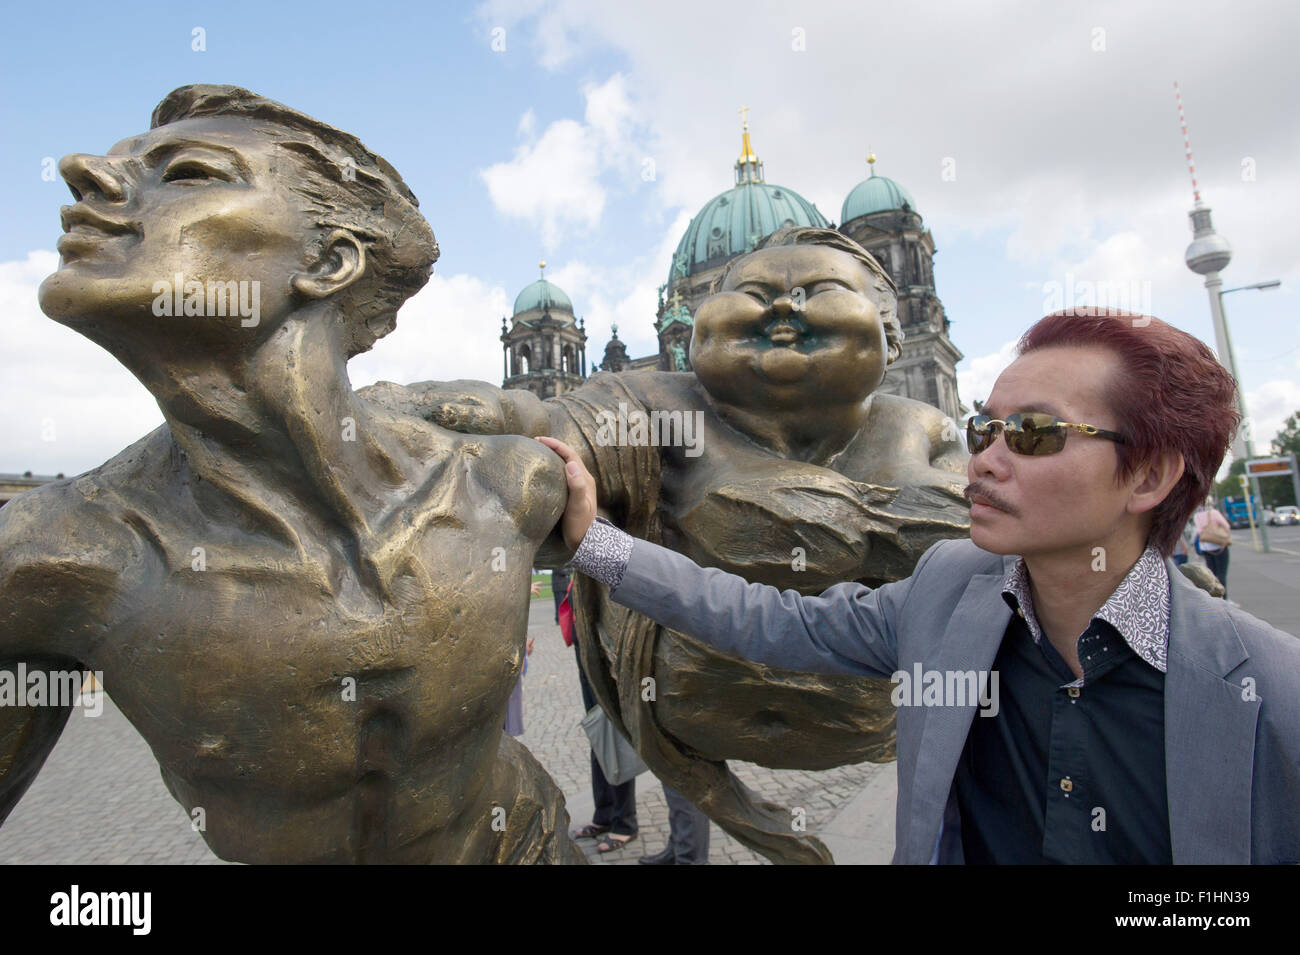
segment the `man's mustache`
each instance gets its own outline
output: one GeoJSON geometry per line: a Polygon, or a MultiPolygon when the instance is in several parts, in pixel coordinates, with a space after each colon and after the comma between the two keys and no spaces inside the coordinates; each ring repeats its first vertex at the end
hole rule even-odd
{"type": "Polygon", "coordinates": [[[977,482],[966,486],[963,493],[968,503],[974,503],[973,497],[978,496],[991,505],[1013,516],[1017,516],[1017,512],[1011,505],[985,485],[977,482]]]}

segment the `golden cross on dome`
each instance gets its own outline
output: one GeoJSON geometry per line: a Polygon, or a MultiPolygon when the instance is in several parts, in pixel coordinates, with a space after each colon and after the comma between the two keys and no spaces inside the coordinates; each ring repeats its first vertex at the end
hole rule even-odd
{"type": "Polygon", "coordinates": [[[743,127],[747,129],[747,114],[750,108],[747,106],[741,106],[738,111],[742,116],[742,121],[743,127]]]}

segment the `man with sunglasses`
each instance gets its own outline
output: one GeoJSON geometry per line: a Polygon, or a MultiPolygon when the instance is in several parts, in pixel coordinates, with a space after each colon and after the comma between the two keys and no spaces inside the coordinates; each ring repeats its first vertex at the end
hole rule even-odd
{"type": "Polygon", "coordinates": [[[623,533],[595,515],[595,488],[578,455],[556,439],[538,438],[565,458],[570,495],[561,527],[577,568],[607,585],[612,599],[718,648],[775,667],[892,678],[899,686],[896,863],[1298,863],[1300,855],[1300,642],[1188,584],[1169,559],[1176,539],[1217,472],[1239,420],[1233,380],[1203,343],[1155,318],[1099,309],[1078,309],[1042,318],[1021,340],[1018,359],[1000,375],[983,414],[968,422],[970,539],[942,541],[925,551],[911,577],[876,588],[845,582],[812,597],[753,583],[623,533]],[[979,694],[952,692],[978,684],[979,694]]]}

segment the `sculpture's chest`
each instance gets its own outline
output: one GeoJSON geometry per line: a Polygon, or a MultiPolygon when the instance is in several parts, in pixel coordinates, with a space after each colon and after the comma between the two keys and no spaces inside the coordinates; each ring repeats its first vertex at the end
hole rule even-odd
{"type": "Polygon", "coordinates": [[[228,547],[218,534],[209,534],[198,548],[161,557],[120,603],[119,624],[94,653],[110,694],[168,767],[186,777],[231,774],[280,782],[353,774],[375,768],[398,771],[415,747],[435,748],[473,720],[489,722],[502,711],[521,662],[527,611],[528,563],[503,542],[495,548],[462,529],[410,541],[402,553],[387,555],[397,569],[381,582],[349,560],[293,560],[274,548],[228,547]]]}

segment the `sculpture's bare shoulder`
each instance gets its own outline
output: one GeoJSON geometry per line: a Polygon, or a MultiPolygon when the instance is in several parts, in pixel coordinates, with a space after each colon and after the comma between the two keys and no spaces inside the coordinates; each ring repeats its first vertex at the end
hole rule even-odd
{"type": "Polygon", "coordinates": [[[99,467],[81,475],[52,482],[19,495],[0,510],[0,639],[8,650],[19,652],[56,652],[77,658],[86,642],[105,632],[111,624],[115,602],[148,560],[148,520],[118,489],[157,484],[160,462],[171,458],[171,442],[165,427],[160,427],[99,467]]]}
{"type": "Polygon", "coordinates": [[[872,396],[872,410],[870,427],[875,431],[888,432],[894,440],[906,446],[918,448],[927,459],[929,466],[940,471],[951,472],[964,475],[969,455],[962,442],[960,429],[954,420],[932,405],[908,397],[884,393],[877,393],[872,396]]]}

